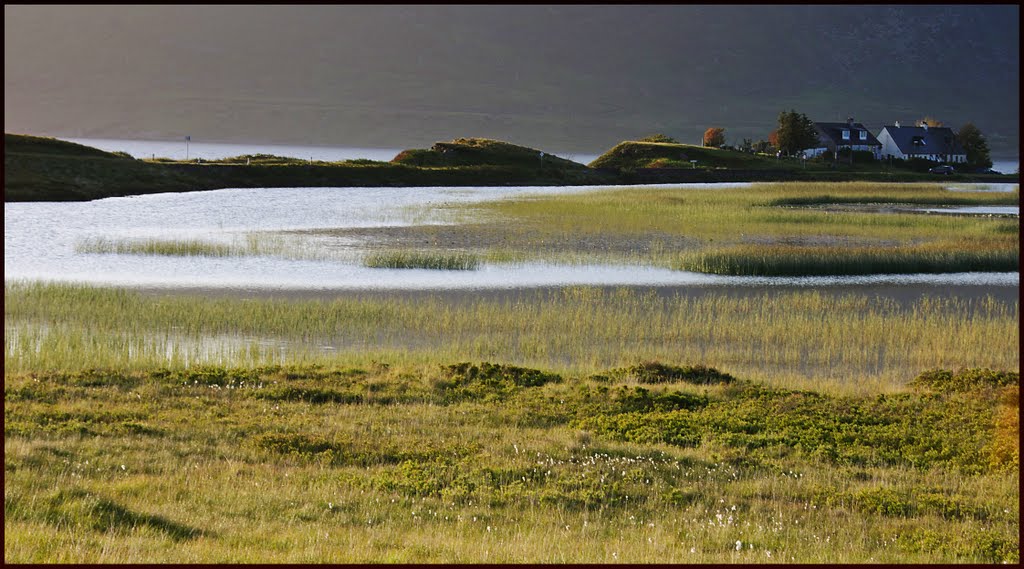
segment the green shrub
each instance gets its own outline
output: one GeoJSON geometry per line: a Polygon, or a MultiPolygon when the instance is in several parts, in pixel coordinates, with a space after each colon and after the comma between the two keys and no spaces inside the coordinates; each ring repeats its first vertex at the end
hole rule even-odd
{"type": "Polygon", "coordinates": [[[929,389],[942,392],[966,392],[980,389],[1012,386],[1019,385],[1019,373],[1011,371],[999,371],[986,368],[968,368],[954,372],[944,369],[933,369],[922,373],[910,382],[911,386],[929,389]]]}
{"type": "Polygon", "coordinates": [[[669,143],[672,144],[679,144],[678,140],[675,139],[664,134],[659,133],[650,135],[637,139],[638,142],[669,143]]]}
{"type": "Polygon", "coordinates": [[[684,382],[703,385],[731,383],[734,379],[730,374],[721,372],[714,368],[701,365],[691,366],[674,366],[651,361],[625,368],[619,368],[609,371],[608,375],[625,380],[635,381],[639,383],[653,384],[673,382],[684,382]]]}

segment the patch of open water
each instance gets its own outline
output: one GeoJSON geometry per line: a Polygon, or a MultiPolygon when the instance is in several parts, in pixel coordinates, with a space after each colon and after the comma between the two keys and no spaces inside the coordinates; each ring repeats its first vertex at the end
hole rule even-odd
{"type": "Polygon", "coordinates": [[[932,213],[953,214],[986,215],[1002,215],[1019,216],[1019,206],[953,206],[955,207],[932,208],[914,208],[917,211],[932,213]]]}

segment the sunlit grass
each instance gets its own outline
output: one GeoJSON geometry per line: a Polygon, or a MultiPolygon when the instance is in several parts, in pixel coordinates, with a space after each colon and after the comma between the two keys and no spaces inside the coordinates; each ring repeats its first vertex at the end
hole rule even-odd
{"type": "MultiPolygon", "coordinates": [[[[994,267],[982,270],[1017,270],[1017,264],[1002,269],[1018,247],[1019,220],[864,211],[831,211],[793,206],[834,204],[997,205],[1016,205],[1020,193],[961,193],[948,191],[940,184],[824,183],[780,183],[728,189],[621,188],[569,195],[518,198],[459,207],[466,221],[473,220],[505,240],[500,244],[504,257],[546,259],[570,254],[575,246],[579,258],[619,262],[641,262],[659,266],[680,268],[680,238],[686,240],[685,252],[694,256],[720,256],[717,250],[755,244],[801,243],[819,248],[808,251],[804,263],[793,264],[793,252],[786,248],[761,248],[758,252],[766,264],[788,265],[771,271],[806,267],[810,274],[846,274],[836,268],[849,265],[864,270],[907,273],[916,265],[929,266],[931,271],[962,272],[973,266],[994,267]],[[892,262],[864,262],[865,250],[904,249],[892,262]],[[936,263],[934,250],[945,249],[949,254],[936,263]],[[812,259],[821,252],[822,263],[816,265],[812,259]],[[589,245],[593,238],[599,238],[602,246],[589,245]],[[652,247],[659,240],[673,245],[652,247]]],[[[456,233],[456,229],[434,229],[456,233]]]]}
{"type": "Polygon", "coordinates": [[[5,375],[5,562],[205,562],[658,563],[994,563],[1019,561],[1019,476],[1016,468],[990,463],[986,440],[997,431],[1000,391],[982,389],[956,395],[923,392],[855,397],[766,390],[753,386],[671,386],[647,389],[585,381],[555,382],[503,392],[484,382],[465,400],[446,401],[450,389],[439,369],[374,366],[351,368],[185,369],[179,374],[158,370],[127,374],[109,373],[5,375]],[[643,408],[647,399],[680,393],[707,406],[690,411],[643,408]],[[692,423],[700,444],[655,442],[692,423]],[[351,403],[309,398],[316,390],[359,396],[351,403]]]}
{"type": "Polygon", "coordinates": [[[1013,272],[1019,269],[1019,250],[1015,247],[1006,247],[996,250],[950,250],[932,245],[900,247],[851,247],[844,249],[820,246],[764,245],[742,245],[728,248],[710,250],[682,255],[674,267],[683,270],[727,275],[782,276],[857,275],[897,273],[938,273],[987,271],[1002,272],[1013,272]]]}
{"type": "Polygon", "coordinates": [[[76,253],[95,254],[230,257],[255,256],[265,256],[307,260],[349,260],[355,256],[339,251],[331,251],[312,246],[303,240],[302,236],[291,236],[268,232],[251,232],[234,238],[228,242],[215,242],[198,239],[162,239],[156,238],[136,239],[97,237],[82,239],[75,244],[76,253]]]}
{"type": "Polygon", "coordinates": [[[1018,303],[925,296],[907,308],[889,300],[858,294],[835,296],[813,292],[771,292],[750,296],[664,297],[628,289],[606,290],[585,287],[528,293],[513,301],[469,295],[457,302],[437,297],[348,297],[331,300],[244,299],[173,296],[158,297],[125,290],[54,284],[7,283],[5,287],[5,369],[20,371],[55,369],[179,367],[204,363],[241,366],[290,363],[363,363],[375,360],[409,365],[483,358],[583,375],[654,359],[680,365],[702,364],[774,384],[864,390],[890,389],[903,384],[907,377],[932,367],[984,366],[1014,369],[1019,365],[1018,303]]]}
{"type": "Polygon", "coordinates": [[[93,238],[80,241],[75,247],[76,252],[80,253],[154,255],[171,256],[205,256],[222,257],[238,255],[240,251],[227,244],[213,243],[197,240],[178,240],[156,239],[132,240],[118,240],[103,238],[93,238]]]}
{"type": "Polygon", "coordinates": [[[453,270],[473,270],[479,267],[480,261],[476,255],[465,253],[451,253],[437,252],[433,253],[416,251],[387,251],[367,254],[363,261],[364,266],[372,268],[418,269],[453,270]]]}

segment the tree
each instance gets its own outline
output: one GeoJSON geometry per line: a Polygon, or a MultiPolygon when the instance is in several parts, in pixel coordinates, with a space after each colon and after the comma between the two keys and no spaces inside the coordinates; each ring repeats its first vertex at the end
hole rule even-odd
{"type": "Polygon", "coordinates": [[[915,125],[921,127],[919,126],[939,127],[944,126],[942,122],[937,120],[930,116],[925,116],[925,117],[916,121],[915,125]]]}
{"type": "Polygon", "coordinates": [[[769,133],[768,138],[768,142],[767,140],[768,145],[777,150],[779,148],[778,137],[778,128],[769,133]]]}
{"type": "Polygon", "coordinates": [[[976,126],[971,123],[966,123],[957,134],[957,139],[966,152],[967,163],[973,166],[986,168],[990,168],[992,164],[990,153],[986,140],[982,132],[976,126]]]}
{"type": "Polygon", "coordinates": [[[777,134],[778,142],[776,146],[782,152],[788,155],[794,154],[802,150],[815,147],[819,144],[819,136],[813,122],[804,114],[792,110],[788,112],[783,111],[779,116],[777,134]]]}
{"type": "Polygon", "coordinates": [[[774,145],[770,142],[762,139],[758,141],[752,145],[752,151],[756,153],[763,153],[770,154],[775,152],[774,145]]]}
{"type": "Polygon", "coordinates": [[[721,127],[710,127],[704,132],[703,139],[703,146],[710,147],[719,147],[725,144],[725,137],[724,135],[725,129],[721,127]]]}

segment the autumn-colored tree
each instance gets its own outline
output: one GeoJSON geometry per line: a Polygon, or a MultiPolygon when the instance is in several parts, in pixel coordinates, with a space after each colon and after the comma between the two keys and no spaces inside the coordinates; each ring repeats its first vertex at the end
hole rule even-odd
{"type": "Polygon", "coordinates": [[[777,149],[779,148],[778,133],[778,128],[769,133],[768,138],[768,144],[777,149]]]}
{"type": "Polygon", "coordinates": [[[921,127],[919,126],[939,127],[944,126],[942,122],[930,116],[925,116],[925,117],[916,121],[915,125],[921,127]]]}
{"type": "Polygon", "coordinates": [[[985,138],[981,131],[976,126],[971,123],[966,123],[957,134],[957,139],[966,152],[967,162],[974,166],[988,168],[992,166],[989,149],[985,138]]]}
{"type": "Polygon", "coordinates": [[[704,132],[703,139],[703,146],[710,147],[719,147],[725,144],[725,137],[724,135],[725,129],[721,127],[710,127],[704,132]]]}

